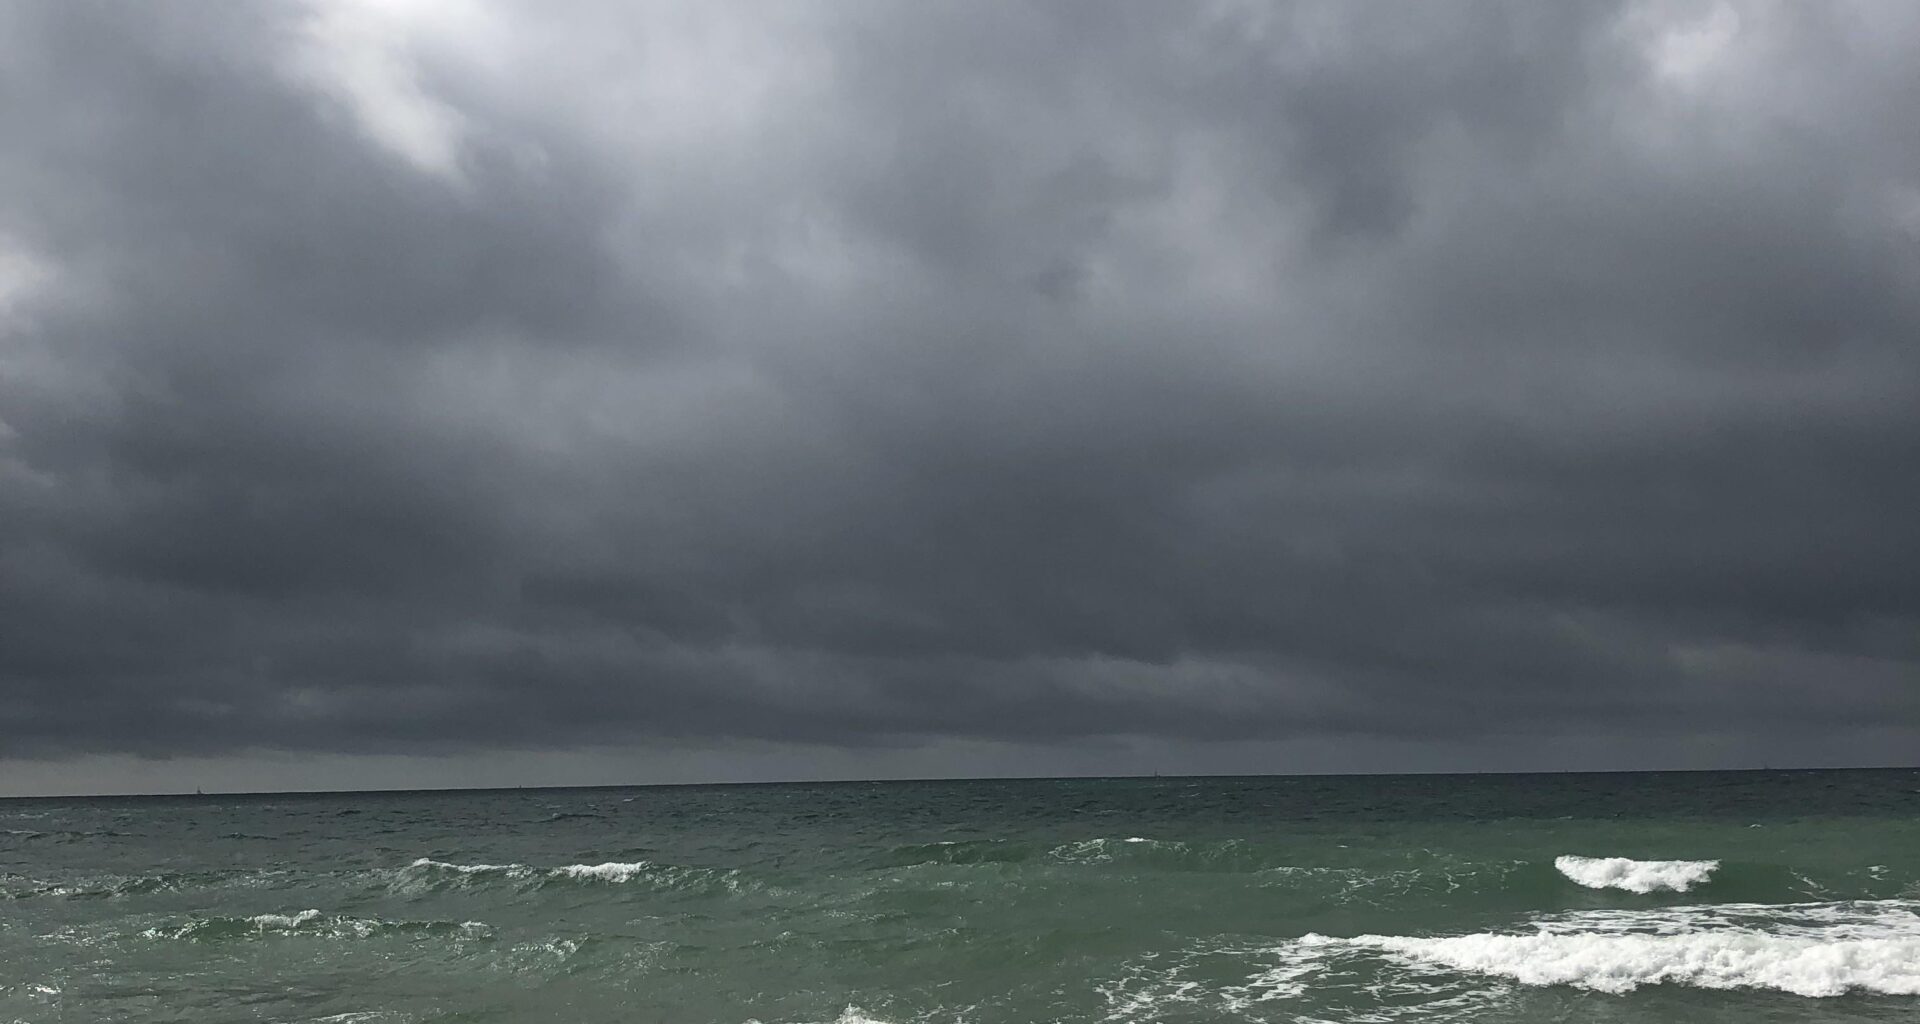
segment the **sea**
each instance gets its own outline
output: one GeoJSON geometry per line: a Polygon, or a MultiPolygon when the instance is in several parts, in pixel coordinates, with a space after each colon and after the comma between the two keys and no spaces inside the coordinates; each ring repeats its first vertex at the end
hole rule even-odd
{"type": "Polygon", "coordinates": [[[0,801],[0,1022],[571,1022],[941,1024],[1072,1022],[1920,1022],[1920,770],[1685,773],[1011,780],[22,800],[0,801]]]}

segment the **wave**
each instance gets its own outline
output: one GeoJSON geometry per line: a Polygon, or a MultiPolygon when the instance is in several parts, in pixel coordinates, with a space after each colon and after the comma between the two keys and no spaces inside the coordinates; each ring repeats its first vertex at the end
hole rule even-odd
{"type": "Polygon", "coordinates": [[[1243,876],[1246,884],[1270,891],[1294,890],[1299,898],[1339,904],[1403,907],[1407,901],[1472,901],[1483,910],[1519,913],[1594,905],[1595,896],[1575,894],[1589,890],[1620,898],[1663,897],[1667,901],[1706,889],[1716,901],[1785,903],[1846,898],[1902,898],[1916,892],[1913,878],[1906,872],[1860,868],[1805,872],[1785,863],[1721,860],[1638,860],[1622,857],[1563,856],[1472,859],[1429,850],[1355,852],[1351,858],[1302,857],[1299,847],[1239,840],[1186,840],[1117,836],[1052,843],[987,838],[897,845],[866,859],[860,866],[869,870],[936,869],[1007,874],[1072,870],[1121,874],[1210,874],[1243,876]]]}
{"type": "Polygon", "coordinates": [[[151,940],[218,941],[267,936],[307,936],[329,938],[368,938],[380,936],[442,936],[486,941],[494,936],[491,927],[480,921],[399,921],[326,914],[317,909],[306,909],[292,914],[266,913],[249,917],[217,916],[195,917],[182,924],[168,927],[154,926],[141,932],[141,937],[151,940]]]}
{"type": "Polygon", "coordinates": [[[19,876],[0,877],[0,899],[15,900],[46,898],[77,900],[106,900],[124,897],[176,891],[196,886],[216,884],[229,874],[217,872],[199,872],[158,875],[108,876],[78,880],[63,884],[42,881],[19,876]]]}
{"type": "Polygon", "coordinates": [[[1529,935],[1486,934],[1433,938],[1366,936],[1350,941],[1452,968],[1504,977],[1528,985],[1566,985],[1620,994],[1644,985],[1671,983],[1709,989],[1772,989],[1808,997],[1837,996],[1853,990],[1920,996],[1920,939],[1870,939],[1827,942],[1756,935],[1576,936],[1543,934],[1529,935]]]}
{"type": "Polygon", "coordinates": [[[1475,978],[1406,972],[1391,977],[1363,961],[1378,954],[1355,951],[1315,937],[1277,947],[1243,944],[1226,936],[1182,950],[1142,955],[1122,965],[1116,973],[1092,985],[1106,1005],[1105,1022],[1122,1022],[1175,1019],[1324,1021],[1330,1005],[1346,1011],[1339,1019],[1389,1024],[1404,1020],[1430,1024],[1441,1021],[1484,1020],[1500,1001],[1501,991],[1475,978]]]}
{"type": "Polygon", "coordinates": [[[1530,986],[1563,985],[1615,994],[1630,992],[1644,985],[1675,985],[1695,988],[1772,990],[1808,997],[1830,997],[1855,992],[1920,996],[1920,902],[1894,900],[1845,903],[1771,905],[1745,904],[1672,908],[1651,912],[1609,911],[1578,913],[1536,921],[1533,932],[1424,936],[1363,935],[1347,939],[1308,934],[1296,942],[1295,951],[1361,951],[1384,954],[1414,969],[1435,969],[1501,978],[1530,986]]]}
{"type": "Polygon", "coordinates": [[[923,865],[1015,864],[1121,865],[1173,872],[1246,873],[1288,866],[1286,852],[1234,839],[1205,842],[1128,836],[1089,838],[1054,844],[1016,840],[982,839],[936,841],[895,846],[869,861],[870,866],[882,868],[909,867],[923,865]]]}
{"type": "MultiPolygon", "coordinates": [[[[1518,989],[1559,987],[1611,995],[1651,986],[1713,990],[1756,990],[1813,998],[1858,993],[1885,996],[1920,996],[1920,900],[1866,901],[1798,904],[1736,904],[1576,911],[1537,917],[1515,931],[1444,935],[1360,935],[1343,938],[1312,934],[1273,947],[1226,934],[1181,950],[1142,954],[1094,983],[1112,1022],[1161,1019],[1326,1020],[1329,1006],[1342,1009],[1333,1019],[1391,1022],[1467,1022],[1514,1018],[1518,989]]],[[[1581,1016],[1606,1015],[1590,1006],[1581,1016]]]]}
{"type": "Polygon", "coordinates": [[[435,860],[423,857],[417,859],[409,864],[406,870],[422,870],[432,872],[444,872],[469,876],[493,874],[500,874],[509,877],[530,877],[536,870],[520,864],[460,864],[435,860]]]}
{"type": "Polygon", "coordinates": [[[873,858],[870,863],[876,867],[910,867],[922,865],[1006,864],[1030,861],[1044,854],[1047,846],[1019,841],[982,839],[978,840],[949,840],[896,846],[873,858]]]}
{"type": "MultiPolygon", "coordinates": [[[[1654,861],[1566,856],[1553,860],[1470,860],[1422,850],[1389,857],[1369,851],[1359,863],[1295,863],[1285,847],[1232,840],[1188,841],[1120,835],[1061,843],[979,839],[895,846],[851,867],[894,875],[881,885],[916,884],[907,875],[924,872],[988,883],[992,874],[1092,873],[1118,880],[1160,875],[1208,875],[1290,915],[1368,907],[1418,913],[1467,906],[1489,914],[1524,914],[1595,907],[1609,903],[1674,905],[1686,899],[1782,904],[1813,900],[1908,898],[1920,896],[1912,871],[1904,865],[1877,864],[1809,877],[1782,864],[1736,861],[1654,861]]],[[[385,866],[238,868],[145,875],[29,875],[0,872],[0,904],[17,900],[116,901],[212,890],[300,890],[318,884],[370,895],[410,897],[469,890],[514,893],[524,898],[575,888],[626,886],[628,891],[723,897],[782,888],[774,876],[743,868],[688,866],[659,862],[648,848],[597,849],[578,863],[551,865],[424,857],[385,866]]]]}
{"type": "MultiPolygon", "coordinates": [[[[859,1007],[854,1005],[848,1005],[839,1015],[836,1019],[830,1022],[819,1022],[819,1024],[891,1024],[887,1020],[870,1015],[859,1007]]],[[[763,1024],[756,1018],[750,1018],[744,1024],[763,1024]]]]}
{"type": "Polygon", "coordinates": [[[59,843],[70,843],[88,839],[103,838],[135,838],[137,834],[113,830],[59,829],[38,830],[34,829],[9,829],[0,830],[0,834],[28,841],[49,840],[59,843]]]}
{"type": "Polygon", "coordinates": [[[644,883],[657,890],[712,890],[739,891],[745,884],[737,870],[690,867],[646,861],[564,865],[553,867],[538,867],[521,864],[460,864],[422,857],[394,873],[394,880],[400,888],[422,887],[432,889],[469,886],[503,882],[522,888],[538,889],[553,885],[573,883],[606,884],[644,883]]]}
{"type": "Polygon", "coordinates": [[[328,872],[303,872],[285,868],[221,870],[140,875],[105,875],[54,880],[0,872],[0,901],[31,900],[109,901],[123,898],[218,889],[263,889],[323,880],[403,894],[499,886],[530,891],[557,886],[641,883],[656,891],[738,892],[749,884],[737,870],[680,866],[648,861],[587,863],[542,867],[513,863],[454,863],[422,857],[401,868],[351,869],[328,872]]]}
{"type": "Polygon", "coordinates": [[[1720,866],[1719,860],[1635,860],[1623,857],[1597,858],[1563,854],[1555,859],[1554,866],[1564,876],[1577,884],[1594,889],[1619,889],[1642,894],[1663,891],[1685,892],[1697,885],[1705,883],[1720,866]]]}
{"type": "MultiPolygon", "coordinates": [[[[644,861],[627,863],[611,862],[590,865],[586,864],[567,865],[551,870],[560,875],[575,880],[591,880],[615,883],[624,883],[639,877],[662,874],[665,869],[644,861]]],[[[685,873],[691,869],[676,869],[685,873]]]]}

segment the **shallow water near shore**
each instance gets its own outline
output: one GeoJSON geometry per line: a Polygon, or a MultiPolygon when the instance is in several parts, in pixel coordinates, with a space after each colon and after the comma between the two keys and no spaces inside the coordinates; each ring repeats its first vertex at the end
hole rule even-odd
{"type": "Polygon", "coordinates": [[[1382,1021],[1907,1021],[1920,1019],[1920,770],[1868,771],[934,782],[224,797],[0,801],[0,1021],[630,1021],[693,1022],[1382,1021]]]}

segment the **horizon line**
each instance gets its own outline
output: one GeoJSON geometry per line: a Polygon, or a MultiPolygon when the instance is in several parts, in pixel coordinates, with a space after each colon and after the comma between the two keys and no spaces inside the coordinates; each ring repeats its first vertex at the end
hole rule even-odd
{"type": "Polygon", "coordinates": [[[812,778],[683,782],[568,784],[508,786],[451,786],[408,788],[352,788],[348,789],[180,791],[0,795],[0,802],[48,800],[184,799],[255,797],[383,796],[481,793],[703,788],[1006,782],[1273,779],[1505,777],[1541,775],[1642,775],[1873,771],[1920,771],[1920,764],[1884,765],[1755,766],[1732,768],[1690,768],[1408,771],[1131,774],[877,777],[873,778],[812,778]]]}

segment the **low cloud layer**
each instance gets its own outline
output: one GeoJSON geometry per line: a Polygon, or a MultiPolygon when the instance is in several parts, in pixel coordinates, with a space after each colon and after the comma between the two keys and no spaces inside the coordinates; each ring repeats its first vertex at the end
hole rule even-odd
{"type": "Polygon", "coordinates": [[[375,756],[770,745],[886,770],[870,753],[998,743],[1039,751],[1124,738],[1194,750],[1279,744],[1617,744],[1627,767],[1648,748],[1720,737],[1827,761],[1907,760],[1920,745],[1920,427],[1920,9],[1906,3],[1328,4],[383,4],[247,7],[40,2],[0,12],[0,757],[222,757],[256,750],[375,756]]]}

